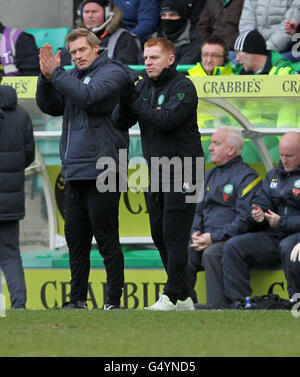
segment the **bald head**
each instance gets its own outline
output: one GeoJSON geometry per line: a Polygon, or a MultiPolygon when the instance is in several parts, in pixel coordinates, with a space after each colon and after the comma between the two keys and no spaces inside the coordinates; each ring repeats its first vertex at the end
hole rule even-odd
{"type": "Polygon", "coordinates": [[[289,172],[294,170],[300,166],[300,134],[294,131],[291,131],[282,136],[279,145],[279,151],[282,163],[285,171],[289,172]]]}

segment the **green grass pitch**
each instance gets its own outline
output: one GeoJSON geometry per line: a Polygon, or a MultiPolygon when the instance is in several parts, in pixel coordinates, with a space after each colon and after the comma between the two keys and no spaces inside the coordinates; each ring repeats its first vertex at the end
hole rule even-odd
{"type": "Polygon", "coordinates": [[[152,312],[140,310],[125,310],[104,312],[100,310],[26,310],[21,311],[7,310],[6,317],[0,317],[0,331],[1,335],[0,350],[0,356],[49,357],[73,357],[77,356],[86,357],[216,357],[264,356],[269,357],[294,356],[300,356],[300,318],[295,318],[290,311],[222,311],[166,312],[152,312]]]}

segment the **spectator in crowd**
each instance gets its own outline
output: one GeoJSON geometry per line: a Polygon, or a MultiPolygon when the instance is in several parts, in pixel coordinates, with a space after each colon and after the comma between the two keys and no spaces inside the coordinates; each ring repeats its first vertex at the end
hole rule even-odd
{"type": "Polygon", "coordinates": [[[191,22],[192,27],[195,28],[197,22],[200,16],[202,10],[206,2],[206,0],[185,0],[186,3],[188,8],[188,15],[187,15],[191,22]]]}
{"type": "Polygon", "coordinates": [[[296,72],[298,68],[289,61],[288,60],[284,60],[281,54],[275,51],[268,51],[265,40],[258,30],[249,30],[239,35],[235,42],[234,48],[236,53],[236,60],[240,67],[236,69],[236,73],[241,75],[248,74],[267,74],[271,75],[286,74],[291,74],[296,72]]]}
{"type": "MultiPolygon", "coordinates": [[[[192,77],[202,76],[219,75],[233,75],[232,64],[229,60],[228,55],[228,48],[226,44],[222,39],[218,38],[209,38],[201,44],[201,62],[197,62],[197,64],[193,67],[188,70],[188,74],[192,77]]],[[[197,117],[197,121],[199,128],[205,128],[209,124],[215,119],[214,111],[213,106],[204,101],[199,100],[198,103],[197,117]],[[210,106],[212,107],[211,111],[207,110],[210,106]]],[[[202,143],[209,143],[208,137],[202,138],[202,143]]]]}
{"type": "MultiPolygon", "coordinates": [[[[109,57],[120,61],[125,64],[130,64],[134,65],[138,63],[142,53],[140,47],[140,42],[137,37],[133,35],[128,31],[120,27],[120,23],[122,18],[122,14],[119,8],[114,5],[113,9],[110,0],[85,0],[80,8],[80,19],[78,22],[78,26],[87,28],[96,34],[100,41],[100,48],[107,49],[109,57]]],[[[71,57],[66,48],[61,51],[61,65],[73,65],[71,57]]]]}
{"type": "Polygon", "coordinates": [[[33,36],[21,30],[5,26],[0,21],[0,62],[4,68],[3,74],[6,76],[32,76],[39,75],[40,72],[38,55],[39,51],[37,47],[33,36]]]}
{"type": "Polygon", "coordinates": [[[299,38],[300,28],[300,24],[291,20],[286,20],[284,26],[284,31],[292,36],[291,38],[291,42],[289,51],[282,53],[282,55],[284,58],[293,62],[298,62],[300,59],[299,38]]]}
{"type": "Polygon", "coordinates": [[[12,87],[5,85],[0,85],[0,151],[1,155],[0,166],[0,266],[4,273],[10,295],[11,307],[15,309],[24,309],[26,304],[26,287],[22,263],[19,246],[19,221],[25,217],[25,211],[24,184],[25,180],[24,169],[34,161],[35,155],[35,146],[33,134],[33,126],[29,115],[17,102],[17,96],[16,92],[12,87]]]}
{"type": "Polygon", "coordinates": [[[181,65],[196,64],[200,59],[200,46],[202,42],[202,38],[198,34],[191,26],[191,22],[187,17],[187,13],[188,9],[185,0],[162,0],[160,11],[161,17],[161,24],[157,31],[153,36],[154,38],[159,37],[163,37],[169,39],[174,45],[176,53],[176,62],[181,65]]]}
{"type": "Polygon", "coordinates": [[[233,75],[232,66],[228,56],[228,48],[226,44],[222,39],[218,38],[210,38],[202,43],[201,48],[201,62],[197,62],[196,66],[188,70],[188,74],[191,76],[198,76],[221,75],[233,75]]]}
{"type": "Polygon", "coordinates": [[[289,34],[292,35],[296,34],[294,33],[299,33],[300,31],[299,23],[291,20],[286,20],[284,24],[284,31],[289,34]]]}
{"type": "Polygon", "coordinates": [[[77,25],[78,18],[80,15],[80,9],[82,5],[83,1],[84,0],[73,0],[73,27],[76,28],[76,23],[77,25]]]}
{"type": "MultiPolygon", "coordinates": [[[[267,50],[266,43],[261,34],[256,30],[252,30],[243,33],[239,35],[235,43],[236,59],[237,63],[234,67],[234,73],[242,75],[251,74],[260,75],[264,74],[271,75],[284,75],[295,74],[300,68],[300,63],[292,63],[291,61],[285,60],[279,52],[267,50]]],[[[295,103],[284,101],[281,103],[273,105],[266,100],[266,105],[268,109],[264,114],[261,110],[264,99],[256,100],[253,99],[244,101],[243,113],[249,120],[253,124],[259,127],[265,127],[266,124],[271,124],[276,127],[297,126],[297,114],[298,110],[295,103]],[[276,106],[273,110],[272,106],[276,106]],[[276,118],[273,114],[277,114],[276,118]]],[[[264,142],[268,148],[278,151],[278,138],[275,136],[264,136],[264,142]]],[[[247,141],[247,147],[251,148],[251,144],[247,141]]]]}
{"type": "Polygon", "coordinates": [[[243,5],[243,0],[208,0],[205,4],[198,21],[196,25],[196,29],[203,39],[206,39],[210,37],[215,37],[223,39],[226,43],[229,49],[233,51],[234,43],[239,33],[238,26],[243,5]]]}
{"type": "Polygon", "coordinates": [[[113,3],[119,7],[123,13],[122,24],[125,28],[131,32],[139,37],[142,43],[146,41],[149,36],[154,33],[159,25],[160,19],[160,4],[161,0],[132,0],[128,1],[124,0],[113,0],[113,3]]]}
{"type": "Polygon", "coordinates": [[[285,20],[289,20],[296,21],[300,19],[300,0],[272,0],[267,2],[263,0],[245,0],[239,24],[239,32],[242,33],[251,30],[257,29],[266,41],[267,49],[273,51],[284,52],[290,49],[291,36],[285,32],[284,27],[285,20]]]}
{"type": "MultiPolygon", "coordinates": [[[[217,75],[233,75],[232,64],[228,57],[228,48],[225,42],[219,38],[209,38],[201,44],[201,62],[199,62],[193,67],[188,70],[188,73],[191,77],[217,75]]],[[[207,102],[199,100],[198,102],[197,121],[199,128],[210,127],[213,120],[217,119],[214,113],[214,105],[208,104],[207,102]]],[[[209,137],[202,137],[202,143],[209,143],[209,137]]]]}
{"type": "Polygon", "coordinates": [[[203,172],[196,168],[197,160],[204,158],[196,120],[198,99],[194,85],[185,75],[176,70],[175,55],[175,48],[170,40],[163,38],[155,38],[147,41],[144,46],[144,56],[146,69],[141,74],[141,78],[137,83],[132,95],[121,99],[119,114],[121,127],[129,128],[138,121],[141,129],[142,150],[149,167],[150,185],[147,194],[147,200],[152,238],[159,251],[165,269],[167,273],[167,282],[164,287],[164,292],[155,304],[146,309],[151,310],[194,310],[194,306],[189,294],[187,275],[187,251],[189,236],[194,214],[195,204],[189,200],[192,189],[191,184],[198,185],[203,183],[203,172]],[[180,161],[179,172],[170,168],[168,176],[162,167],[156,169],[152,166],[153,158],[164,158],[180,161]],[[187,156],[190,163],[183,162],[187,156]]]}
{"type": "Polygon", "coordinates": [[[198,203],[191,232],[191,243],[189,249],[188,274],[192,300],[197,303],[197,295],[194,289],[197,278],[197,273],[204,268],[205,272],[207,305],[197,305],[198,308],[206,308],[215,309],[228,307],[231,303],[224,294],[223,272],[221,260],[223,247],[226,240],[234,236],[249,231],[249,224],[247,220],[250,204],[256,189],[260,186],[261,179],[255,171],[243,162],[241,155],[244,141],[242,134],[239,129],[228,126],[218,129],[213,135],[208,149],[211,155],[211,162],[217,166],[205,173],[204,197],[202,202],[198,203]]]}
{"type": "MultiPolygon", "coordinates": [[[[252,266],[271,266],[282,262],[288,286],[288,291],[291,298],[294,293],[295,284],[290,269],[292,264],[287,262],[298,239],[300,226],[300,134],[293,131],[285,134],[280,140],[279,149],[281,160],[276,168],[271,169],[267,174],[261,187],[257,192],[252,201],[252,210],[248,220],[258,225],[260,230],[252,233],[248,233],[234,237],[228,240],[223,247],[223,255],[222,259],[225,291],[225,295],[231,302],[236,302],[236,306],[251,294],[249,270],[252,266]]],[[[299,266],[297,262],[297,269],[299,272],[299,266]]]]}
{"type": "Polygon", "coordinates": [[[70,302],[66,303],[62,308],[86,308],[86,303],[90,265],[89,260],[93,236],[95,236],[99,251],[103,258],[107,276],[107,293],[105,299],[104,310],[119,309],[124,282],[124,259],[119,240],[118,214],[120,193],[117,186],[105,191],[96,187],[96,179],[103,180],[107,171],[98,164],[101,157],[115,161],[118,170],[119,149],[128,148],[128,134],[114,129],[112,113],[124,88],[130,81],[124,65],[108,59],[106,51],[99,51],[99,40],[94,33],[84,27],[70,32],[66,39],[66,46],[76,64],[75,68],[66,72],[60,65],[59,51],[54,57],[51,45],[47,44],[41,49],[40,56],[41,73],[39,77],[36,96],[38,106],[44,113],[54,116],[63,116],[62,133],[60,143],[62,166],[61,174],[67,185],[65,208],[65,235],[69,250],[71,274],[71,287],[70,302]]]}

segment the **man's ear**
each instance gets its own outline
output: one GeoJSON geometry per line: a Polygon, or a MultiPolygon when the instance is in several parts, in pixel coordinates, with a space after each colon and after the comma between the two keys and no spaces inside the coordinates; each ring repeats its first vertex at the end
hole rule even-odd
{"type": "Polygon", "coordinates": [[[230,146],[229,155],[232,159],[234,157],[238,154],[237,153],[236,147],[232,146],[230,146]]]}
{"type": "Polygon", "coordinates": [[[170,55],[169,60],[171,66],[175,61],[175,55],[170,55]]]}

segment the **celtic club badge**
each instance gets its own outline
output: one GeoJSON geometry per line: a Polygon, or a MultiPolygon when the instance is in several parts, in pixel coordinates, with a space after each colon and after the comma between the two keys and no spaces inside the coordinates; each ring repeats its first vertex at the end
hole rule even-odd
{"type": "Polygon", "coordinates": [[[164,101],[165,98],[163,94],[161,94],[158,98],[158,103],[157,101],[158,105],[162,105],[164,101]]]}
{"type": "Polygon", "coordinates": [[[224,186],[223,191],[223,199],[226,203],[228,200],[229,195],[233,192],[233,186],[232,184],[228,184],[224,186]]]}
{"type": "Polygon", "coordinates": [[[293,191],[292,189],[294,197],[297,197],[300,191],[300,179],[299,179],[295,181],[294,184],[293,191]]]}

